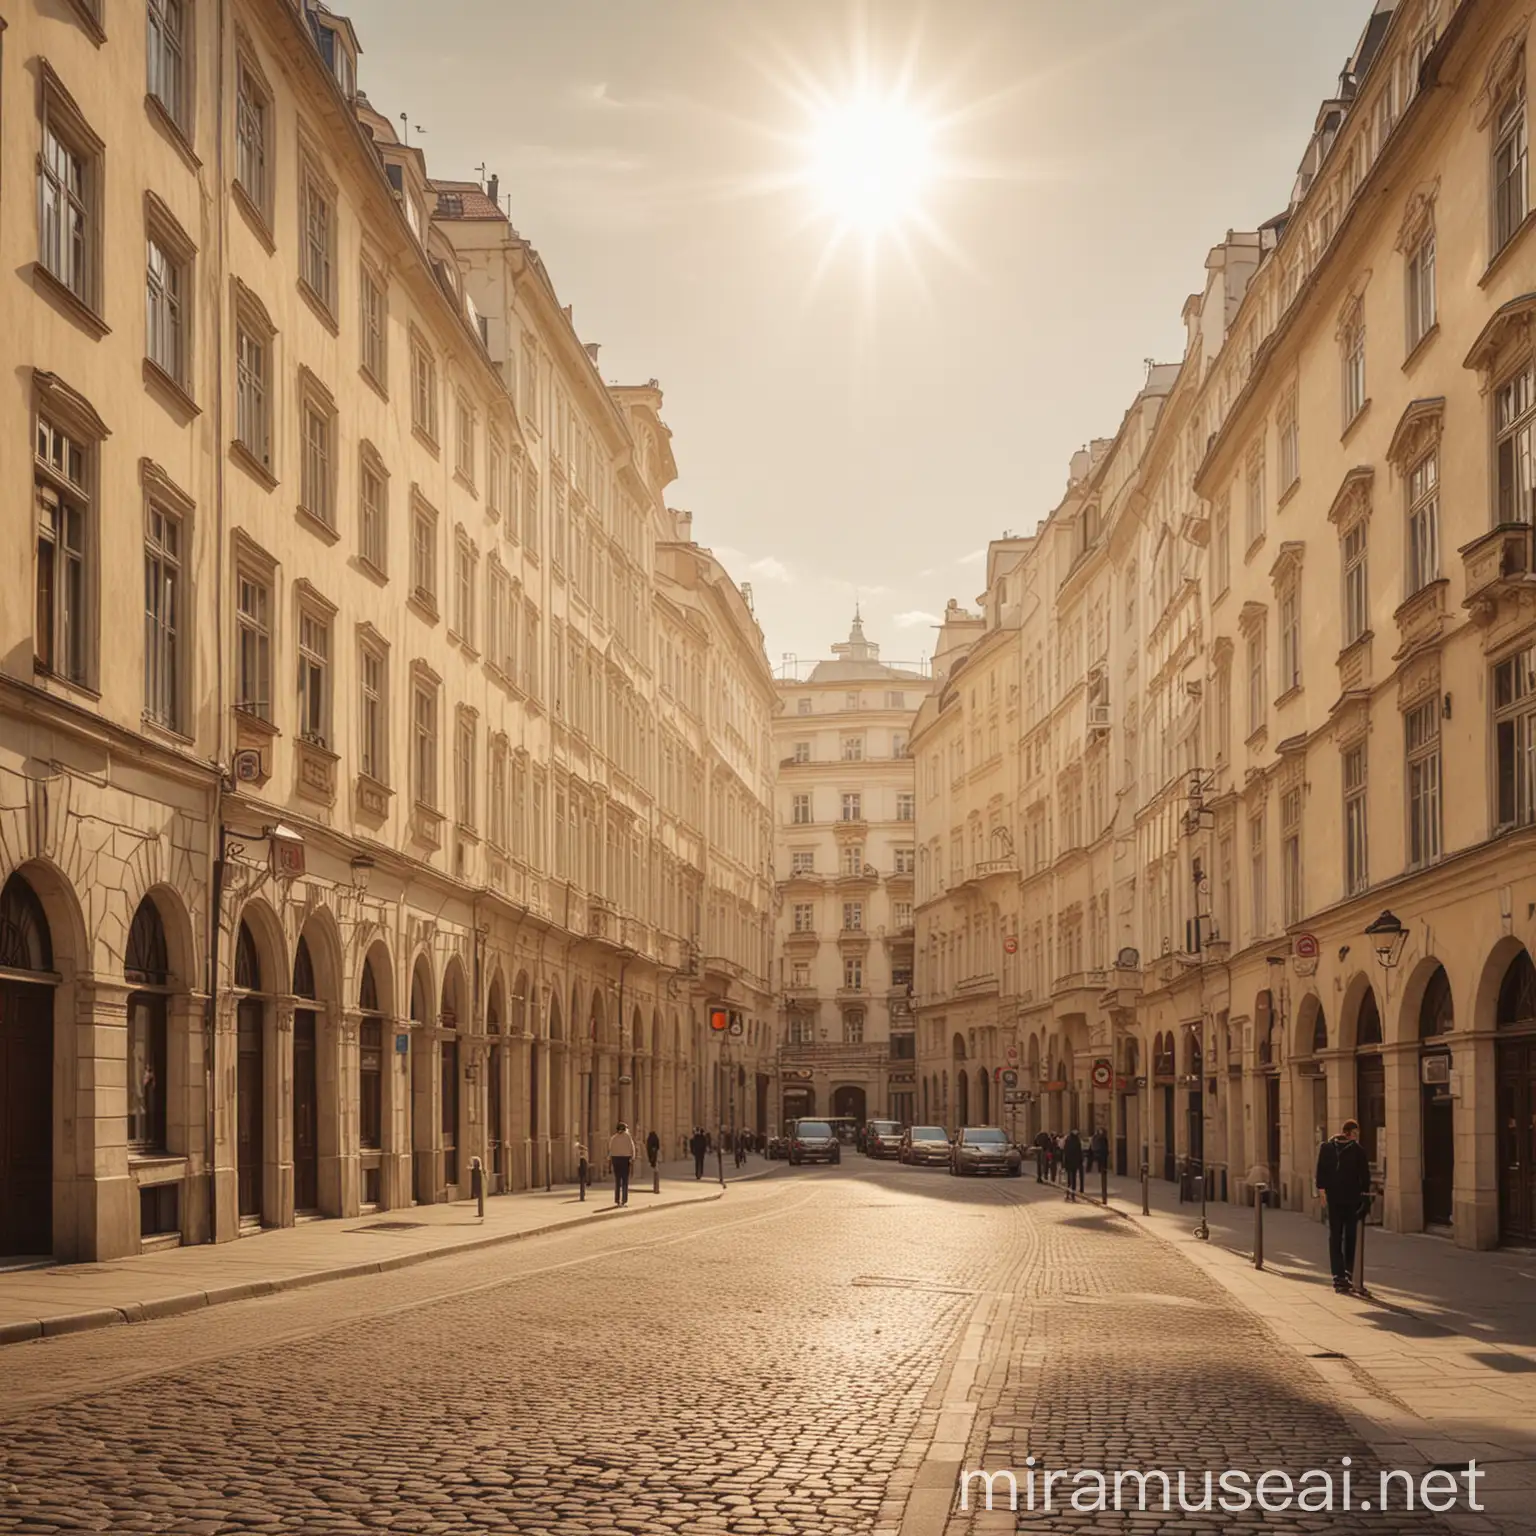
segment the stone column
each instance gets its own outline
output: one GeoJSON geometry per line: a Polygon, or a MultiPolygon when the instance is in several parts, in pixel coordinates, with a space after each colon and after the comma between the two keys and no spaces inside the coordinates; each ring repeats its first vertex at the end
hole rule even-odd
{"type": "Polygon", "coordinates": [[[237,996],[227,989],[220,992],[216,1001],[213,1049],[214,1137],[212,1171],[214,1183],[214,1241],[231,1241],[239,1237],[237,1144],[236,1140],[238,1035],[237,1030],[237,996]]]}
{"type": "Polygon", "coordinates": [[[1419,1042],[1415,1040],[1380,1047],[1384,1059],[1386,1102],[1384,1204],[1383,1219],[1390,1231],[1421,1232],[1424,1228],[1423,1207],[1422,1112],[1419,1083],[1419,1042]]]}
{"type": "Polygon", "coordinates": [[[297,1000],[292,995],[274,998],[264,1014],[265,1093],[262,1210],[264,1225],[284,1227],[294,1225],[293,1100],[294,1077],[293,1060],[293,1030],[297,1000]]]}
{"type": "Polygon", "coordinates": [[[187,1244],[213,1241],[212,1176],[207,1120],[210,1083],[207,1070],[210,1063],[206,1027],[206,993],[177,994],[168,999],[168,1074],[170,1078],[167,1117],[167,1149],[187,1156],[187,1171],[182,1186],[179,1212],[182,1241],[187,1244]]]}
{"type": "MultiPolygon", "coordinates": [[[[1497,1122],[1497,1034],[1493,1030],[1463,1032],[1458,1029],[1447,1037],[1453,1049],[1453,1069],[1458,1075],[1459,1098],[1453,1102],[1455,1149],[1453,1227],[1456,1246],[1490,1250],[1498,1245],[1500,1233],[1497,1122]]],[[[1457,1017],[1473,1017],[1473,999],[1467,998],[1463,1015],[1463,999],[1456,999],[1457,1017]]]]}
{"type": "Polygon", "coordinates": [[[383,1037],[382,1142],[380,1190],[382,1209],[408,1208],[412,1198],[412,1112],[410,1073],[410,1036],[408,1020],[384,1018],[381,1023],[383,1037]],[[403,1037],[407,1048],[402,1051],[397,1047],[403,1037]]]}
{"type": "Polygon", "coordinates": [[[441,1109],[441,1055],[438,1030],[428,1024],[414,1024],[410,1040],[410,1086],[412,1133],[412,1177],[415,1200],[422,1204],[436,1203],[443,1183],[443,1158],[440,1129],[441,1109]]]}
{"type": "Polygon", "coordinates": [[[119,1257],[139,1251],[137,1192],[129,1173],[126,1147],[127,987],[120,983],[83,977],[54,989],[55,1020],[73,1020],[72,1027],[55,1028],[63,1049],[54,1052],[54,1249],[57,1259],[71,1262],[119,1257]]]}

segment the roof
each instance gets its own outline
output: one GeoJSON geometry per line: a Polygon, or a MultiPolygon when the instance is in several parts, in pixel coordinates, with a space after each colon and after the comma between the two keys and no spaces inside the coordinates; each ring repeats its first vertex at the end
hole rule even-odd
{"type": "Polygon", "coordinates": [[[457,181],[428,179],[428,187],[437,194],[437,205],[433,216],[441,220],[446,219],[468,221],[493,221],[506,222],[506,216],[477,181],[457,181]]]}

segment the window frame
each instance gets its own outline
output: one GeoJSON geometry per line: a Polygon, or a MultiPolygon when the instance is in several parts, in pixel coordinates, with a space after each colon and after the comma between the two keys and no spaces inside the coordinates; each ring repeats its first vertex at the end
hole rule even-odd
{"type": "Polygon", "coordinates": [[[387,400],[388,396],[388,341],[389,319],[388,280],[382,267],[364,255],[359,262],[359,369],[387,400]],[[377,298],[376,314],[369,297],[377,298]]]}
{"type": "Polygon", "coordinates": [[[1438,325],[1438,303],[1436,261],[1436,229],[1431,221],[1418,235],[1405,257],[1406,352],[1410,357],[1438,325]]]}
{"type": "Polygon", "coordinates": [[[146,0],[146,93],[184,139],[189,139],[194,118],[191,61],[195,56],[192,29],[196,11],[181,0],[146,0]],[[173,59],[171,95],[157,87],[157,79],[164,82],[165,70],[156,71],[157,56],[162,64],[169,54],[173,59]],[[167,32],[163,18],[173,13],[179,18],[174,37],[167,32]],[[157,51],[157,15],[162,18],[158,33],[161,45],[157,51]]]}
{"type": "Polygon", "coordinates": [[[93,692],[99,675],[100,508],[100,448],[107,431],[88,404],[51,375],[34,374],[34,399],[31,412],[33,509],[32,633],[36,673],[93,692]],[[39,647],[46,603],[47,652],[39,647]],[[67,582],[60,579],[61,571],[71,573],[67,582]]]}
{"type": "Polygon", "coordinates": [[[245,715],[275,727],[274,678],[277,588],[274,565],[238,554],[234,563],[235,613],[234,708],[245,715]],[[246,602],[246,590],[261,595],[263,612],[255,614],[246,602]],[[259,675],[260,690],[264,697],[251,699],[249,685],[252,670],[259,675]]]}
{"type": "Polygon", "coordinates": [[[1438,696],[1433,696],[1404,712],[1405,776],[1408,869],[1424,869],[1440,860],[1443,852],[1443,768],[1440,702],[1438,696]]]}
{"type": "Polygon", "coordinates": [[[1529,524],[1536,519],[1536,356],[1527,355],[1518,366],[1506,372],[1500,383],[1491,391],[1492,401],[1494,524],[1499,525],[1519,523],[1529,524]],[[1506,423],[1505,397],[1512,392],[1523,399],[1506,423]],[[1525,485],[1519,485],[1523,465],[1525,485]]]}
{"type": "Polygon", "coordinates": [[[1341,328],[1340,334],[1342,431],[1347,432],[1368,404],[1366,362],[1366,326],[1363,298],[1356,298],[1341,328]]]}
{"type": "Polygon", "coordinates": [[[411,414],[412,430],[435,453],[440,452],[439,430],[440,384],[436,355],[423,335],[413,326],[410,333],[411,359],[411,414]]]}
{"type": "Polygon", "coordinates": [[[84,309],[97,329],[104,330],[103,231],[105,146],[51,66],[44,59],[40,62],[39,147],[36,165],[37,267],[56,288],[84,309]],[[50,163],[49,140],[72,159],[79,186],[69,185],[70,176],[60,176],[60,165],[50,163]],[[74,225],[79,231],[78,242],[68,231],[63,213],[66,206],[72,211],[74,225]],[[58,238],[49,242],[49,204],[58,220],[58,238]],[[78,258],[65,259],[66,244],[72,252],[78,244],[78,258]]]}
{"type": "Polygon", "coordinates": [[[233,319],[235,330],[233,354],[235,409],[235,436],[232,441],[241,458],[262,475],[269,488],[276,485],[276,449],[275,436],[277,375],[276,358],[277,331],[260,300],[237,278],[233,319]],[[253,389],[261,442],[252,442],[248,434],[253,389]],[[258,352],[262,363],[258,373],[249,366],[248,354],[258,352]]]}
{"type": "Polygon", "coordinates": [[[296,739],[323,751],[332,752],[334,738],[332,716],[335,674],[333,610],[329,612],[317,602],[301,594],[295,603],[294,635],[298,668],[296,739]]]}
{"type": "Polygon", "coordinates": [[[1515,79],[1507,85],[1490,118],[1490,261],[1501,255],[1522,228],[1531,211],[1529,180],[1529,126],[1528,97],[1525,80],[1525,57],[1523,47],[1514,69],[1515,79]],[[1517,185],[1519,192],[1518,208],[1511,207],[1504,195],[1505,188],[1517,185]],[[1501,169],[1501,160],[1507,149],[1515,150],[1507,169],[1501,169]]]}
{"type": "Polygon", "coordinates": [[[411,728],[410,791],[413,804],[434,814],[440,814],[439,789],[441,723],[440,719],[441,683],[422,662],[413,667],[411,690],[411,728]]]}
{"type": "Polygon", "coordinates": [[[1490,667],[1491,799],[1491,820],[1495,835],[1536,823],[1536,646],[1528,646],[1494,661],[1490,667]],[[1510,681],[1507,700],[1500,702],[1501,675],[1508,669],[1510,681]],[[1510,747],[1508,769],[1504,765],[1503,745],[1507,735],[1510,747]],[[1504,814],[1507,777],[1510,814],[1504,814]]]}
{"type": "Polygon", "coordinates": [[[340,205],[337,185],[327,172],[307,130],[300,128],[297,186],[298,279],[301,291],[319,307],[332,330],[336,330],[340,205]],[[323,216],[317,223],[314,216],[317,211],[323,216]]]}
{"type": "Polygon", "coordinates": [[[333,537],[338,533],[337,517],[339,414],[334,396],[307,367],[300,367],[297,393],[299,413],[299,481],[298,508],[333,537]],[[317,424],[321,432],[318,440],[312,433],[317,424]]]}
{"type": "Polygon", "coordinates": [[[390,784],[389,746],[390,734],[389,645],[382,637],[370,632],[371,625],[358,637],[359,772],[386,789],[390,784]],[[376,668],[376,679],[370,680],[370,667],[376,668]]]}
{"type": "Polygon", "coordinates": [[[1347,649],[1363,640],[1371,632],[1368,519],[1360,516],[1340,530],[1340,553],[1342,592],[1341,612],[1343,648],[1347,649]]]}
{"type": "Polygon", "coordinates": [[[1405,566],[1409,598],[1440,579],[1439,480],[1439,448],[1437,444],[1424,452],[1409,466],[1404,478],[1407,526],[1406,531],[1407,559],[1405,566]]]}
{"type": "Polygon", "coordinates": [[[193,651],[187,626],[189,613],[188,578],[192,507],[190,501],[157,482],[146,486],[144,498],[144,558],[145,562],[144,719],[159,728],[181,736],[188,735],[189,663],[193,651]],[[161,609],[158,613],[150,607],[150,591],[154,589],[161,609]],[[174,528],[175,540],[166,540],[165,529],[174,528]]]}
{"type": "Polygon", "coordinates": [[[194,323],[196,312],[195,245],[165,205],[152,193],[146,193],[145,238],[146,328],[144,357],[184,398],[190,400],[193,366],[194,323]],[[160,252],[176,291],[165,298],[173,310],[174,343],[171,357],[158,355],[156,313],[156,281],[153,252],[160,252]]]}
{"type": "Polygon", "coordinates": [[[439,616],[439,513],[419,492],[413,489],[411,516],[410,600],[423,610],[433,623],[439,616]]]}
{"type": "Polygon", "coordinates": [[[238,195],[236,200],[253,219],[267,246],[272,247],[273,212],[275,205],[275,126],[276,96],[268,78],[256,60],[254,49],[242,30],[237,37],[235,75],[234,159],[231,186],[238,195]]]}
{"type": "Polygon", "coordinates": [[[1342,827],[1344,843],[1343,871],[1345,897],[1355,897],[1370,888],[1368,829],[1368,767],[1365,742],[1359,741],[1346,746],[1341,753],[1341,781],[1343,793],[1342,827]]]}

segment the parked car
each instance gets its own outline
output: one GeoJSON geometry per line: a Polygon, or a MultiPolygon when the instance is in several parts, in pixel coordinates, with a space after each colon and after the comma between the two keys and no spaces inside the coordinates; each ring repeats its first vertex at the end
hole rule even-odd
{"type": "Polygon", "coordinates": [[[795,1167],[807,1162],[824,1161],[835,1164],[841,1162],[841,1144],[831,1125],[824,1120],[802,1119],[795,1122],[788,1149],[788,1161],[795,1167]]]}
{"type": "Polygon", "coordinates": [[[789,1137],[787,1133],[774,1132],[767,1137],[766,1157],[770,1160],[781,1160],[787,1157],[789,1146],[789,1137]]]}
{"type": "Polygon", "coordinates": [[[898,1156],[902,1140],[902,1131],[899,1122],[888,1120],[874,1120],[867,1123],[864,1135],[863,1150],[869,1157],[878,1159],[898,1156]]]}
{"type": "Polygon", "coordinates": [[[961,1129],[953,1147],[950,1168],[952,1175],[995,1173],[1018,1177],[1022,1172],[1022,1159],[1019,1149],[1011,1143],[1003,1130],[996,1127],[966,1127],[961,1129]]]}
{"type": "Polygon", "coordinates": [[[913,1126],[904,1132],[899,1145],[898,1161],[911,1165],[934,1164],[949,1164],[951,1153],[950,1141],[947,1133],[942,1127],[930,1126],[913,1126]]]}

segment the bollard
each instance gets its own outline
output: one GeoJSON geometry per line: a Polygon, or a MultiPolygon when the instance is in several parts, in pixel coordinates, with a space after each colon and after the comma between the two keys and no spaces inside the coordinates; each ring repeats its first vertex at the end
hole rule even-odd
{"type": "Polygon", "coordinates": [[[483,1221],[485,1216],[485,1181],[483,1164],[478,1157],[472,1157],[470,1166],[471,1182],[471,1196],[476,1200],[478,1220],[483,1221]]]}
{"type": "Polygon", "coordinates": [[[1256,1269],[1262,1270],[1264,1266],[1264,1243],[1263,1214],[1268,1192],[1268,1185],[1259,1182],[1254,1188],[1255,1223],[1254,1230],[1253,1264],[1256,1269]]]}
{"type": "Polygon", "coordinates": [[[1365,1282],[1365,1259],[1366,1233],[1374,1201],[1374,1191],[1369,1191],[1364,1198],[1358,1223],[1355,1259],[1351,1284],[1355,1293],[1363,1297],[1369,1295],[1365,1282]]]}
{"type": "Polygon", "coordinates": [[[1143,1162],[1140,1168],[1141,1190],[1141,1206],[1143,1215],[1150,1215],[1149,1192],[1149,1169],[1147,1163],[1143,1162]]]}
{"type": "Polygon", "coordinates": [[[660,1186],[659,1163],[655,1161],[652,1162],[653,1184],[653,1194],[660,1194],[660,1186]]]}
{"type": "Polygon", "coordinates": [[[578,1186],[579,1190],[578,1199],[584,1203],[586,1196],[586,1192],[589,1176],[589,1166],[584,1152],[579,1158],[578,1165],[578,1186]]]}
{"type": "Polygon", "coordinates": [[[552,1191],[552,1143],[546,1142],[546,1192],[552,1191]]]}
{"type": "Polygon", "coordinates": [[[1100,1169],[1101,1177],[1101,1201],[1107,1207],[1109,1202],[1108,1173],[1107,1161],[1101,1161],[1100,1169]]]}

